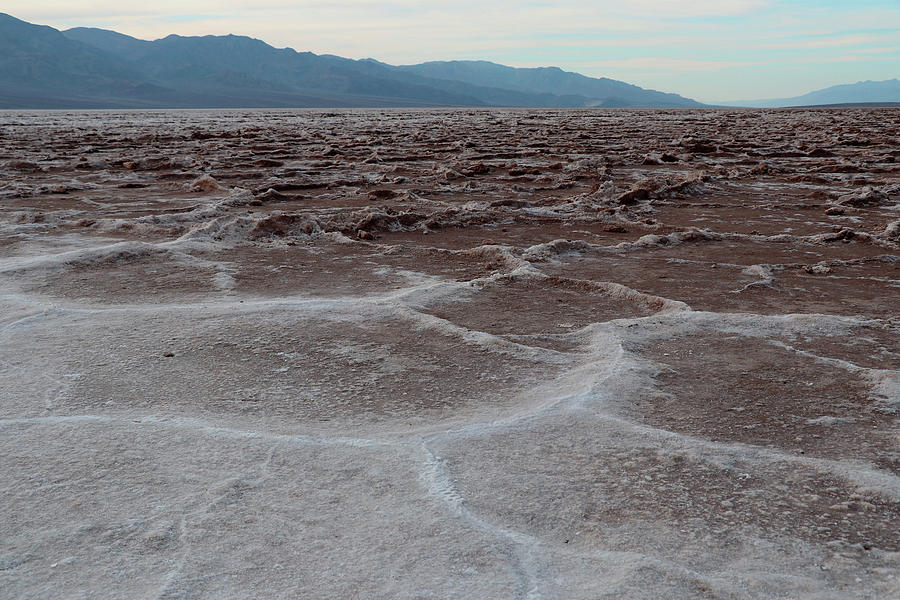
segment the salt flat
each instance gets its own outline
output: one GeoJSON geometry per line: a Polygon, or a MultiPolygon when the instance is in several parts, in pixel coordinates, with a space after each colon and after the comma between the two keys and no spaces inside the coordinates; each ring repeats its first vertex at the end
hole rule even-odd
{"type": "Polygon", "coordinates": [[[450,110],[39,112],[0,112],[0,598],[900,598],[900,135],[900,109],[861,110],[450,110]]]}

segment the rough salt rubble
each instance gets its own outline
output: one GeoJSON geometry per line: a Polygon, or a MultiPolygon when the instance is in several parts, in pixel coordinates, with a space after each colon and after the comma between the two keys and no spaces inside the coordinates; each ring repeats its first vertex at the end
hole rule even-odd
{"type": "Polygon", "coordinates": [[[1,113],[0,124],[0,597],[329,598],[900,598],[900,449],[896,415],[900,398],[900,110],[829,111],[292,111],[1,113]]]}

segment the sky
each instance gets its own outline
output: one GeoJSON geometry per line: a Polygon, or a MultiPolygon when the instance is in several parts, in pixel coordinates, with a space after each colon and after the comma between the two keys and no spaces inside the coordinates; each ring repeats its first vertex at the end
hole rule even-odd
{"type": "Polygon", "coordinates": [[[2,10],[20,19],[61,29],[79,26],[102,27],[144,39],[155,39],[174,33],[181,35],[234,34],[256,37],[274,46],[354,58],[373,58],[393,64],[412,64],[432,60],[483,59],[519,67],[554,66],[596,77],[603,76],[708,102],[790,97],[837,84],[900,78],[900,0],[577,0],[539,1],[459,0],[455,1],[365,0],[299,1],[277,0],[143,0],[4,0],[2,10]]]}

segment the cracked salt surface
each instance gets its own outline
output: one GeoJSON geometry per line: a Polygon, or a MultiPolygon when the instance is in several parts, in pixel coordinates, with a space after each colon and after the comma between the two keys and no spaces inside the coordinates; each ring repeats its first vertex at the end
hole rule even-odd
{"type": "Polygon", "coordinates": [[[273,598],[900,598],[900,433],[900,323],[893,295],[900,276],[900,171],[894,162],[900,111],[853,111],[214,111],[78,114],[83,130],[56,113],[3,113],[0,159],[0,407],[0,597],[273,598]],[[865,145],[843,143],[851,130],[865,145]]]}

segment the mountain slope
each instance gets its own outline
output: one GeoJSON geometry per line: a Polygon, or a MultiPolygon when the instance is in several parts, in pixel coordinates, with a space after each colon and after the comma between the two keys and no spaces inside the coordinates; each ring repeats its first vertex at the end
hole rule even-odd
{"type": "MultiPolygon", "coordinates": [[[[456,105],[477,106],[490,104],[528,106],[560,105],[559,98],[548,94],[527,94],[515,91],[474,86],[461,82],[439,81],[400,71],[377,61],[368,60],[356,61],[335,56],[298,53],[291,49],[276,49],[258,40],[240,36],[222,36],[184,37],[173,35],[150,43],[103,30],[79,28],[63,32],[67,36],[94,45],[99,49],[118,53],[129,58],[146,76],[178,88],[202,89],[208,92],[217,88],[266,90],[283,92],[298,91],[354,96],[358,100],[371,95],[374,99],[402,98],[421,105],[456,105]]],[[[383,105],[383,100],[371,105],[383,105]]],[[[362,100],[361,105],[371,104],[362,100]]]]}
{"type": "Polygon", "coordinates": [[[0,14],[0,84],[7,93],[13,92],[25,96],[63,89],[71,94],[94,94],[109,95],[126,94],[140,83],[140,78],[135,79],[128,64],[112,55],[89,45],[69,39],[53,28],[34,25],[4,14],[0,14]]]}
{"type": "Polygon", "coordinates": [[[476,85],[490,85],[527,93],[548,94],[585,98],[593,100],[593,105],[600,106],[615,103],[628,106],[681,107],[702,107],[701,103],[673,94],[655,91],[607,78],[593,78],[554,67],[528,68],[514,68],[486,61],[438,61],[397,67],[401,70],[433,78],[460,81],[476,85]]]}
{"type": "Polygon", "coordinates": [[[326,89],[346,93],[379,94],[404,92],[406,96],[433,102],[472,105],[584,107],[611,104],[618,106],[702,106],[697,103],[676,95],[652,91],[609,79],[597,80],[556,69],[516,69],[488,62],[472,63],[486,66],[490,72],[478,77],[463,77],[462,73],[450,74],[435,69],[440,63],[427,63],[424,69],[391,66],[371,59],[355,61],[334,56],[297,53],[289,49],[277,50],[258,40],[237,36],[169,37],[151,43],[101,30],[74,29],[63,33],[105,50],[118,52],[149,65],[149,74],[169,82],[184,80],[196,84],[204,80],[240,86],[244,83],[262,88],[285,89],[326,89]],[[557,76],[541,85],[526,81],[524,85],[511,85],[514,78],[499,75],[518,72],[525,76],[530,71],[545,71],[557,76]],[[266,72],[269,80],[242,80],[233,74],[266,72]],[[423,88],[438,90],[446,97],[425,93],[423,88]],[[554,89],[554,80],[567,84],[554,89]]]}
{"type": "Polygon", "coordinates": [[[152,45],[150,41],[142,40],[123,34],[114,31],[97,28],[78,27],[61,32],[66,38],[80,42],[117,56],[126,60],[140,60],[152,45]]]}
{"type": "Polygon", "coordinates": [[[768,107],[782,107],[866,103],[890,103],[900,102],[900,80],[896,79],[881,81],[864,81],[855,83],[834,86],[791,98],[756,100],[720,103],[725,106],[768,107]]]}
{"type": "Polygon", "coordinates": [[[553,68],[537,69],[516,69],[492,63],[471,61],[396,67],[373,60],[358,60],[275,48],[259,40],[242,36],[167,37],[153,41],[141,40],[112,31],[92,28],[75,28],[62,33],[50,27],[36,26],[0,13],[0,107],[275,107],[458,106],[588,107],[595,106],[672,107],[703,106],[689,99],[607,79],[595,79],[553,68]]]}

